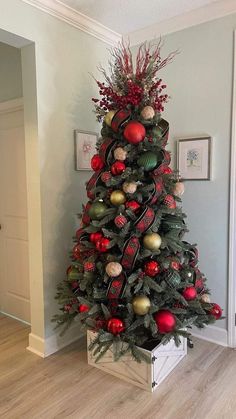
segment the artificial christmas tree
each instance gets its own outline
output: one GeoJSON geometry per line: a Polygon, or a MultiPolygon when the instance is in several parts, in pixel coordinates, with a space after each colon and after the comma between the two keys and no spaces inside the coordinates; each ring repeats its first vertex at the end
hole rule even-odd
{"type": "MultiPolygon", "coordinates": [[[[180,205],[184,187],[178,176],[170,168],[170,153],[165,150],[168,138],[169,124],[160,116],[169,95],[162,93],[166,86],[158,76],[159,70],[173,59],[174,53],[162,61],[160,55],[160,43],[155,49],[145,44],[139,48],[134,65],[129,48],[123,45],[112,50],[113,61],[110,76],[103,70],[105,83],[97,82],[102,99],[93,99],[98,120],[103,122],[100,139],[97,144],[97,154],[92,158],[91,165],[94,173],[87,184],[87,193],[89,200],[83,210],[81,227],[76,233],[71,265],[67,272],[67,278],[59,285],[57,297],[63,311],[53,319],[59,324],[69,326],[76,316],[84,326],[96,333],[90,345],[95,361],[99,361],[112,346],[115,361],[130,352],[136,361],[149,358],[141,348],[174,342],[176,346],[181,345],[189,334],[189,329],[193,325],[201,328],[221,317],[223,310],[216,304],[211,304],[205,278],[197,267],[198,255],[196,247],[182,240],[186,231],[185,216],[180,205]]],[[[184,349],[179,356],[185,354],[184,349]]]]}

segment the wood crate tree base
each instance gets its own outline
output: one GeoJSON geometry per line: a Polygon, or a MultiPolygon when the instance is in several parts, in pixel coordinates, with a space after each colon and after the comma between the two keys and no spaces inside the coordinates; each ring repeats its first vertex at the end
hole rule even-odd
{"type": "MultiPolygon", "coordinates": [[[[138,364],[128,353],[119,360],[116,363],[113,359],[113,353],[112,346],[96,364],[92,351],[88,351],[88,364],[104,371],[112,375],[122,379],[152,393],[159,385],[171,372],[184,357],[187,353],[187,339],[181,337],[181,343],[179,347],[176,347],[173,339],[166,345],[160,344],[151,351],[143,349],[140,349],[150,357],[150,363],[143,362],[138,364]]],[[[87,342],[88,348],[92,341],[96,338],[97,333],[92,331],[87,331],[87,342]]]]}

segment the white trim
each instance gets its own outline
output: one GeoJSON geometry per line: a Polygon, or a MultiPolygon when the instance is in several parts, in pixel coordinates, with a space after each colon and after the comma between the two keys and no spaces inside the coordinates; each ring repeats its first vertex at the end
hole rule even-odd
{"type": "Polygon", "coordinates": [[[234,59],[233,82],[232,110],[232,128],[231,141],[231,158],[230,181],[230,210],[229,233],[229,269],[228,302],[228,320],[229,342],[229,347],[235,347],[236,345],[235,315],[236,311],[236,265],[235,261],[236,243],[236,113],[236,45],[236,31],[234,31],[234,59]]]}
{"type": "Polygon", "coordinates": [[[63,21],[72,26],[77,28],[110,45],[117,44],[121,39],[121,35],[105,26],[93,19],[64,4],[58,0],[22,0],[22,1],[47,13],[63,21]]]}
{"type": "Polygon", "coordinates": [[[206,327],[202,329],[201,329],[194,327],[193,328],[191,332],[192,335],[198,338],[217,344],[226,347],[228,346],[228,333],[226,329],[223,329],[216,326],[210,325],[206,327]]]}
{"type": "Polygon", "coordinates": [[[81,330],[80,324],[74,323],[66,332],[63,336],[60,336],[60,331],[49,337],[45,339],[43,339],[36,335],[31,333],[29,335],[29,345],[26,349],[36,354],[41,357],[45,358],[74,342],[81,338],[85,334],[81,330]]]}
{"type": "Polygon", "coordinates": [[[18,99],[13,99],[8,101],[2,102],[0,102],[0,114],[2,114],[19,111],[23,109],[23,98],[16,98],[18,99]]]}
{"type": "Polygon", "coordinates": [[[147,40],[156,39],[164,35],[182,30],[186,28],[201,24],[202,23],[220,18],[225,16],[236,12],[236,0],[221,0],[183,14],[155,24],[149,26],[139,30],[128,33],[125,37],[127,37],[130,41],[131,46],[139,44],[147,40]]]}

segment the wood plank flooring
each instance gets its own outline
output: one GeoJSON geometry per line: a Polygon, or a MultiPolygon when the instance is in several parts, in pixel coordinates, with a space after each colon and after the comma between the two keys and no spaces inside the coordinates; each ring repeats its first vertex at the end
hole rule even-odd
{"type": "Polygon", "coordinates": [[[154,393],[150,394],[131,385],[104,373],[87,365],[85,339],[80,340],[57,353],[45,359],[40,358],[26,350],[29,328],[23,324],[4,316],[0,316],[0,419],[62,419],[66,418],[81,419],[179,419],[236,419],[236,351],[203,341],[195,339],[195,348],[189,351],[188,355],[154,393]]]}

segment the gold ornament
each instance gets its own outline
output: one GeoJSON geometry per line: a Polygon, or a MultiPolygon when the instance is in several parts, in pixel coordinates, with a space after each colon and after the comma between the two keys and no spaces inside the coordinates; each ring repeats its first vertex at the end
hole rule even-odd
{"type": "Polygon", "coordinates": [[[162,241],[162,240],[159,234],[157,233],[149,233],[144,236],[143,241],[144,247],[149,250],[154,251],[158,250],[160,248],[162,241]]]}
{"type": "Polygon", "coordinates": [[[112,110],[110,111],[105,115],[104,120],[107,126],[108,125],[110,127],[111,127],[111,123],[114,116],[117,111],[116,110],[112,110]]]}
{"type": "Polygon", "coordinates": [[[179,197],[182,196],[185,190],[185,187],[183,182],[177,182],[174,187],[173,192],[173,194],[179,197]]]}
{"type": "Polygon", "coordinates": [[[203,294],[201,297],[201,301],[205,303],[210,303],[210,296],[207,294],[203,294]]]}
{"type": "Polygon", "coordinates": [[[126,160],[127,156],[127,151],[122,148],[123,147],[119,147],[114,150],[114,158],[117,160],[122,161],[126,160]]]}
{"type": "Polygon", "coordinates": [[[111,277],[116,277],[120,275],[122,271],[122,265],[120,263],[116,262],[109,262],[106,266],[105,270],[106,270],[107,275],[111,277]]]}
{"type": "Polygon", "coordinates": [[[126,193],[128,193],[132,194],[136,192],[137,188],[137,184],[134,182],[124,182],[124,184],[122,186],[123,191],[126,193]]]}
{"type": "Polygon", "coordinates": [[[153,108],[151,107],[153,106],[146,106],[142,109],[141,114],[141,115],[144,120],[150,120],[154,118],[155,114],[155,112],[153,108]]]}
{"type": "Polygon", "coordinates": [[[110,201],[113,205],[118,206],[125,203],[126,201],[126,196],[124,192],[120,190],[116,190],[112,192],[110,197],[110,201]]]}
{"type": "Polygon", "coordinates": [[[149,312],[151,304],[150,300],[147,296],[143,295],[139,295],[135,297],[134,297],[132,301],[132,305],[134,313],[140,315],[145,315],[149,312]]]}

